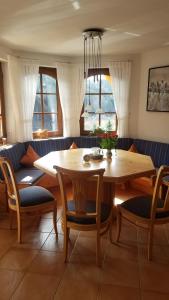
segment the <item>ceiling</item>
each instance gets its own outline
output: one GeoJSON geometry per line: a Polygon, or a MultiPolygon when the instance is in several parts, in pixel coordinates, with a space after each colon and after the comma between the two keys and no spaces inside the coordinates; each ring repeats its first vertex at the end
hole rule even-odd
{"type": "Polygon", "coordinates": [[[96,27],[105,28],[106,31],[103,37],[103,54],[110,55],[138,53],[147,50],[169,45],[169,0],[43,0],[0,0],[0,45],[8,47],[15,50],[19,50],[44,53],[69,56],[81,55],[83,52],[83,46],[82,31],[87,28],[96,27]]]}

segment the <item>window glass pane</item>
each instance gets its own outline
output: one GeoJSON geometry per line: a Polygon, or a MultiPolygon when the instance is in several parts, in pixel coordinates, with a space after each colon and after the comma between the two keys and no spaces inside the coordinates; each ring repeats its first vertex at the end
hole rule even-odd
{"type": "Polygon", "coordinates": [[[41,92],[40,89],[40,74],[38,74],[37,88],[37,91],[35,92],[40,93],[41,92]]]}
{"type": "Polygon", "coordinates": [[[84,118],[84,130],[91,131],[92,131],[97,127],[99,126],[99,116],[98,114],[94,114],[92,112],[88,118],[84,118]]]}
{"type": "Polygon", "coordinates": [[[91,96],[87,95],[86,94],[84,103],[85,107],[89,104],[89,100],[90,98],[90,103],[93,109],[93,113],[94,112],[99,108],[99,96],[97,95],[89,95],[91,96]]]}
{"type": "Polygon", "coordinates": [[[45,74],[42,74],[42,83],[43,93],[56,93],[56,79],[52,77],[45,74]]]}
{"type": "Polygon", "coordinates": [[[34,114],[33,117],[33,131],[37,131],[38,129],[42,129],[42,115],[40,114],[34,114]]]}
{"type": "Polygon", "coordinates": [[[90,76],[87,80],[87,84],[86,93],[99,93],[99,77],[95,76],[94,78],[94,76],[90,76]]]}
{"type": "Polygon", "coordinates": [[[43,96],[44,108],[44,112],[49,112],[53,113],[51,112],[56,113],[57,111],[57,104],[56,95],[45,95],[43,96]]]}
{"type": "Polygon", "coordinates": [[[40,95],[36,95],[35,101],[34,112],[42,112],[41,102],[41,98],[40,95]]]}
{"type": "Polygon", "coordinates": [[[44,128],[49,130],[50,131],[54,131],[58,130],[57,121],[57,115],[55,114],[45,114],[44,117],[44,128]]]}
{"type": "Polygon", "coordinates": [[[116,130],[116,115],[115,113],[113,114],[101,114],[101,128],[105,129],[105,130],[109,131],[113,130],[112,131],[116,130]]]}
{"type": "Polygon", "coordinates": [[[111,78],[111,77],[106,75],[102,75],[101,78],[102,79],[101,86],[101,92],[104,93],[112,93],[111,78]]]}
{"type": "Polygon", "coordinates": [[[114,100],[112,95],[102,95],[101,98],[101,105],[105,113],[106,112],[115,112],[114,100]]]}

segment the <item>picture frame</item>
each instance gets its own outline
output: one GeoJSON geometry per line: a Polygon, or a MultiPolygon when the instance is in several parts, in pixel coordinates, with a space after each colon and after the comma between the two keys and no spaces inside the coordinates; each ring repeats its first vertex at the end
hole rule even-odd
{"type": "Polygon", "coordinates": [[[146,110],[152,112],[169,112],[169,66],[167,65],[168,66],[164,66],[149,68],[148,80],[147,99],[147,103],[146,110]]]}

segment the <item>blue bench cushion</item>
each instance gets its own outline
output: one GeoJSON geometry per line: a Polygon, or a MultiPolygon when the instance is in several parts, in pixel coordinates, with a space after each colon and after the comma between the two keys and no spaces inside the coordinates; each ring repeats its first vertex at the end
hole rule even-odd
{"type": "Polygon", "coordinates": [[[158,168],[162,165],[169,165],[169,144],[152,141],[137,139],[134,140],[134,145],[135,145],[139,153],[151,156],[152,159],[155,166],[156,167],[158,168]]]}
{"type": "Polygon", "coordinates": [[[20,163],[21,158],[25,153],[25,144],[23,143],[17,143],[17,144],[9,146],[7,146],[7,148],[3,149],[5,148],[0,149],[0,156],[3,157],[7,157],[11,162],[13,166],[14,170],[15,171],[22,167],[22,165],[20,163]]]}
{"type": "MultiPolygon", "coordinates": [[[[150,196],[138,196],[140,197],[135,197],[130,199],[126,201],[121,204],[121,207],[125,208],[126,210],[140,217],[148,219],[149,218],[150,218],[151,209],[152,201],[152,197],[150,196]]],[[[156,214],[156,218],[160,218],[169,217],[169,211],[165,211],[163,212],[157,212],[156,214]]],[[[162,208],[164,204],[164,202],[160,199],[159,198],[157,205],[158,208],[162,208]]]]}
{"type": "Polygon", "coordinates": [[[20,190],[19,189],[20,201],[20,206],[23,207],[38,205],[43,204],[47,202],[54,201],[54,196],[49,191],[42,187],[35,186],[31,186],[31,187],[24,188],[20,190]]]}
{"type": "MultiPolygon", "coordinates": [[[[95,218],[82,218],[84,217],[79,218],[72,216],[68,216],[68,221],[72,222],[76,222],[78,224],[94,224],[96,223],[95,218]]],[[[101,222],[102,222],[106,221],[110,214],[111,209],[110,206],[104,203],[102,203],[101,206],[101,222]]],[[[96,202],[94,201],[86,201],[86,212],[91,213],[96,211],[96,202]]],[[[75,211],[75,201],[73,200],[69,201],[68,202],[68,210],[71,211],[75,211]]]]}
{"type": "MultiPolygon", "coordinates": [[[[37,140],[25,142],[25,144],[26,150],[30,144],[36,152],[41,156],[43,156],[47,154],[52,151],[64,150],[69,149],[72,143],[74,142],[77,146],[79,148],[84,148],[99,147],[101,139],[100,137],[92,136],[82,136],[78,137],[59,138],[55,138],[46,140],[37,140]]],[[[128,150],[131,145],[133,141],[133,139],[129,138],[119,138],[118,141],[117,148],[121,149],[128,150]]]]}
{"type": "Polygon", "coordinates": [[[43,172],[35,168],[21,168],[15,172],[15,175],[16,181],[19,185],[20,184],[32,185],[38,181],[44,174],[43,172]]]}

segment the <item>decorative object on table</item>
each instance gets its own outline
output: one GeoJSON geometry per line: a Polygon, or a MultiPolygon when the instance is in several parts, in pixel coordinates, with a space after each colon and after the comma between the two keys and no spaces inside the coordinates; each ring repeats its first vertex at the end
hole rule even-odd
{"type": "Polygon", "coordinates": [[[93,160],[102,160],[103,158],[103,154],[101,153],[101,149],[98,147],[94,147],[90,149],[92,150],[90,151],[92,151],[90,155],[90,158],[93,160]]]}
{"type": "Polygon", "coordinates": [[[161,112],[169,112],[169,66],[160,66],[162,67],[158,67],[150,68],[149,71],[148,81],[147,100],[147,106],[146,110],[148,111],[161,112]]]}
{"type": "Polygon", "coordinates": [[[90,158],[90,154],[86,154],[83,156],[83,160],[87,163],[89,163],[91,156],[90,158]]]}
{"type": "Polygon", "coordinates": [[[116,148],[117,143],[118,139],[118,135],[117,135],[116,131],[111,131],[113,132],[106,132],[102,134],[100,134],[101,139],[102,137],[100,144],[101,148],[106,149],[107,149],[107,153],[106,154],[107,158],[111,158],[112,154],[112,151],[111,150],[116,148]]]}

